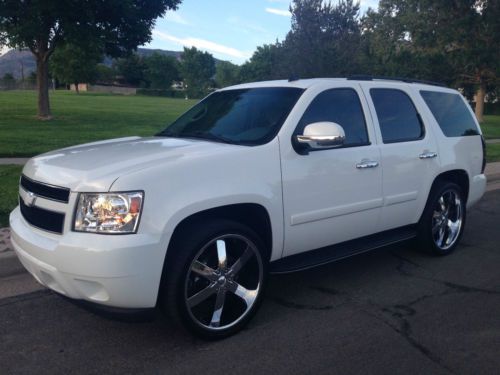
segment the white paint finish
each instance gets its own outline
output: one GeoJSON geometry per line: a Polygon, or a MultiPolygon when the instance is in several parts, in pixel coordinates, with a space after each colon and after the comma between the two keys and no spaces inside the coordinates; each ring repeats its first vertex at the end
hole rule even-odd
{"type": "Polygon", "coordinates": [[[388,88],[402,91],[410,97],[418,112],[420,107],[414,91],[410,89],[408,84],[377,82],[367,82],[362,85],[374,123],[381,152],[381,163],[383,170],[383,182],[384,206],[381,213],[381,219],[377,231],[382,231],[417,222],[427,199],[430,187],[434,178],[440,171],[439,152],[430,124],[423,118],[425,133],[423,139],[411,141],[384,144],[375,108],[370,95],[370,88],[388,88]],[[419,155],[426,152],[435,152],[439,155],[435,158],[421,159],[419,155]]]}
{"type": "MultiPolygon", "coordinates": [[[[452,92],[456,91],[431,86],[380,81],[358,82],[341,79],[317,79],[290,82],[280,81],[245,84],[237,87],[300,87],[306,89],[275,139],[265,145],[253,147],[238,146],[198,140],[132,137],[99,142],[59,150],[31,159],[24,168],[24,174],[35,180],[72,189],[68,205],[38,197],[36,206],[63,212],[66,216],[63,236],[34,228],[25,222],[17,207],[10,216],[14,247],[23,264],[39,281],[72,297],[120,307],[152,307],[156,302],[163,264],[172,233],[182,220],[200,211],[231,204],[250,203],[261,205],[269,214],[272,228],[272,260],[414,222],[420,217],[432,182],[437,174],[453,169],[464,169],[469,177],[470,185],[468,206],[474,204],[484,193],[486,180],[481,171],[482,154],[479,136],[448,138],[444,136],[418,93],[418,89],[452,92]],[[316,151],[306,155],[298,155],[292,147],[291,138],[297,123],[311,100],[320,92],[333,87],[350,87],[358,92],[365,115],[371,145],[316,151]],[[137,235],[106,235],[72,232],[71,228],[78,192],[103,192],[110,191],[143,190],[145,194],[143,211],[137,235]],[[382,143],[375,112],[369,96],[361,92],[374,86],[404,89],[414,101],[426,125],[426,137],[420,141],[386,145],[382,143]],[[376,168],[358,169],[355,165],[365,159],[380,163],[376,168]],[[417,157],[424,151],[437,151],[438,158],[422,160],[417,157]]],[[[21,187],[20,194],[23,198],[26,193],[21,187]]]]}
{"type": "Polygon", "coordinates": [[[418,191],[409,191],[411,192],[407,192],[393,195],[389,195],[385,196],[384,201],[384,206],[388,206],[396,204],[403,203],[411,201],[416,200],[418,196],[418,191]]]}
{"type": "Polygon", "coordinates": [[[143,213],[139,227],[139,233],[151,231],[162,235],[162,245],[165,252],[171,235],[175,228],[184,218],[201,211],[222,206],[241,203],[252,203],[260,205],[266,209],[271,219],[273,234],[272,260],[281,257],[283,238],[281,180],[278,139],[274,139],[270,143],[255,147],[235,146],[219,144],[219,152],[207,153],[196,155],[186,154],[182,162],[153,165],[149,168],[135,171],[118,178],[111,188],[115,191],[144,189],[145,193],[143,213]]]}
{"type": "Polygon", "coordinates": [[[291,225],[297,225],[340,216],[362,212],[362,211],[374,209],[382,206],[383,198],[376,198],[378,199],[367,200],[369,201],[358,202],[346,205],[342,205],[331,208],[326,208],[295,215],[292,215],[291,220],[291,225]]]}
{"type": "MultiPolygon", "coordinates": [[[[292,147],[291,139],[297,123],[310,103],[319,93],[332,88],[352,88],[357,92],[366,114],[366,106],[358,84],[348,81],[330,81],[310,88],[299,101],[279,134],[282,158],[283,195],[285,224],[285,239],[284,256],[290,255],[344,241],[357,237],[375,233],[382,203],[382,169],[378,167],[367,169],[359,169],[355,166],[364,159],[380,161],[380,152],[377,144],[363,146],[314,151],[306,155],[299,155],[292,147]]],[[[374,134],[369,121],[367,121],[368,138],[373,142],[374,134]]]]}
{"type": "Polygon", "coordinates": [[[484,194],[486,190],[487,184],[487,179],[484,174],[480,174],[473,177],[471,181],[470,181],[468,201],[467,202],[467,208],[471,207],[480,200],[480,199],[484,194]]]}

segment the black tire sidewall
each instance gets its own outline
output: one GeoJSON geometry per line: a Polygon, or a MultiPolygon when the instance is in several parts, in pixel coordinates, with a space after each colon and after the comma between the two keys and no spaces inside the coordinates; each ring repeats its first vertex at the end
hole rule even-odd
{"type": "Polygon", "coordinates": [[[216,219],[192,224],[176,238],[168,251],[174,251],[173,256],[168,257],[169,264],[164,267],[165,281],[160,289],[160,306],[178,323],[195,335],[204,339],[212,340],[225,338],[241,330],[251,319],[259,308],[268,278],[268,260],[263,242],[257,234],[250,228],[235,221],[224,219],[216,219]],[[213,239],[228,234],[236,234],[246,237],[254,244],[261,254],[263,271],[262,280],[258,296],[252,307],[245,317],[233,326],[223,330],[212,330],[202,327],[194,321],[188,311],[185,299],[185,280],[193,259],[203,246],[213,239]]]}
{"type": "Polygon", "coordinates": [[[418,244],[423,250],[434,255],[447,255],[454,251],[461,239],[466,223],[466,199],[462,188],[458,185],[452,182],[446,181],[441,181],[431,191],[430,195],[423,213],[418,225],[418,244]],[[446,250],[439,248],[435,243],[432,234],[432,219],[435,206],[440,197],[446,192],[451,190],[458,194],[459,194],[462,204],[462,224],[457,238],[454,244],[446,250]]]}

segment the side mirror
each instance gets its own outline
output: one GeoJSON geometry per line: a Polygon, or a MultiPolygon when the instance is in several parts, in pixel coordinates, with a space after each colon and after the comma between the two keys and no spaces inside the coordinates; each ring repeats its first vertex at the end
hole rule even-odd
{"type": "Polygon", "coordinates": [[[330,149],[340,147],[344,144],[345,138],[345,133],[343,129],[339,124],[331,122],[318,122],[307,125],[305,128],[302,135],[296,135],[295,140],[298,146],[304,149],[315,150],[330,149]]]}

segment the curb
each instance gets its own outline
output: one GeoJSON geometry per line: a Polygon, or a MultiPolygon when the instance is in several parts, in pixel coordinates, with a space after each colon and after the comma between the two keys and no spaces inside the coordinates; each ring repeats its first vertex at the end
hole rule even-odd
{"type": "Polygon", "coordinates": [[[0,254],[0,278],[4,278],[26,272],[26,271],[18,259],[14,251],[8,251],[0,254]]]}

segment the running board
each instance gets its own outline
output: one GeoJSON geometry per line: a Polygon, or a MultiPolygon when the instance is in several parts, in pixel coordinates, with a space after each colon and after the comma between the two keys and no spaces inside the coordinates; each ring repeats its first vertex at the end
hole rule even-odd
{"type": "Polygon", "coordinates": [[[357,239],[348,241],[314,250],[290,256],[271,262],[270,267],[270,273],[277,274],[290,273],[307,269],[322,265],[359,254],[373,250],[416,237],[416,227],[412,225],[378,233],[357,239]]]}

